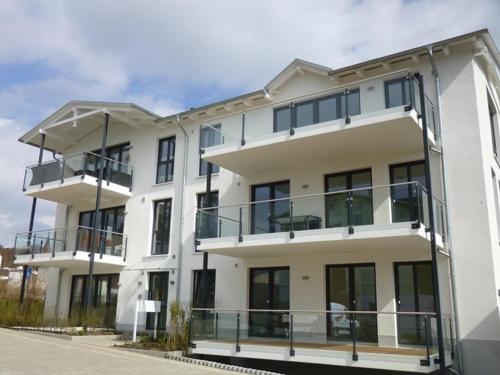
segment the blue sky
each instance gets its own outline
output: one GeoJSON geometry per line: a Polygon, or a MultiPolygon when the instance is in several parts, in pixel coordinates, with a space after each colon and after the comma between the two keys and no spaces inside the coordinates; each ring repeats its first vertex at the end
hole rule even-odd
{"type": "MultiPolygon", "coordinates": [[[[245,1],[223,0],[204,1],[108,0],[65,1],[57,0],[2,0],[0,11],[0,170],[2,177],[0,188],[0,245],[12,245],[16,232],[27,231],[31,199],[23,196],[21,189],[24,167],[36,161],[37,149],[17,143],[17,138],[71,99],[134,102],[161,115],[165,115],[260,88],[296,57],[335,68],[487,27],[500,45],[500,1],[496,0],[466,0],[447,1],[413,0],[344,1],[314,0],[302,1],[280,0],[259,0],[245,1]]],[[[39,201],[35,227],[39,229],[53,225],[54,205],[39,201]]]]}

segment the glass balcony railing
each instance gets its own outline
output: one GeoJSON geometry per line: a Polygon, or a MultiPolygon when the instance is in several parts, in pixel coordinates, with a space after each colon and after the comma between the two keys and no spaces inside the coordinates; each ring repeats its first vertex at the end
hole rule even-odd
{"type": "MultiPolygon", "coordinates": [[[[351,351],[353,360],[358,360],[363,354],[383,353],[389,355],[401,355],[414,356],[417,363],[427,366],[431,364],[430,358],[438,353],[436,314],[432,312],[398,312],[350,311],[337,303],[338,309],[326,311],[246,309],[238,310],[192,308],[190,319],[190,343],[192,347],[199,341],[230,344],[235,346],[236,351],[240,351],[240,345],[259,345],[259,343],[289,349],[290,356],[294,356],[296,348],[327,350],[351,351]],[[397,335],[392,346],[377,346],[379,331],[387,332],[387,328],[397,326],[397,335]],[[385,350],[381,348],[391,348],[391,350],[385,350]]],[[[448,316],[442,315],[444,351],[454,353],[453,329],[448,316]]]]}
{"type": "MultiPolygon", "coordinates": [[[[94,177],[98,177],[99,173],[101,156],[90,152],[86,152],[45,162],[39,165],[28,166],[25,171],[23,187],[24,192],[31,187],[38,186],[44,187],[43,184],[58,181],[63,183],[65,179],[77,176],[83,177],[87,175],[94,177]]],[[[131,166],[108,158],[104,158],[104,175],[103,180],[109,183],[114,183],[131,189],[132,185],[133,169],[131,166]]]]}
{"type": "MultiPolygon", "coordinates": [[[[15,254],[19,256],[24,255],[31,255],[33,259],[37,254],[52,254],[52,256],[66,252],[70,252],[74,255],[78,251],[90,252],[93,229],[88,227],[80,226],[75,227],[62,228],[22,233],[17,233],[15,241],[15,254]]],[[[121,233],[104,230],[97,230],[95,234],[94,248],[96,254],[103,255],[108,255],[126,258],[127,242],[127,237],[121,233]]]]}
{"type": "MultiPolygon", "coordinates": [[[[311,95],[297,98],[290,101],[279,103],[273,103],[274,106],[282,104],[281,108],[276,108],[274,115],[274,120],[269,122],[266,132],[259,126],[252,126],[253,123],[262,123],[261,116],[253,115],[254,109],[247,110],[242,116],[240,127],[233,124],[226,128],[223,124],[212,125],[207,123],[201,127],[203,142],[200,142],[200,153],[227,145],[238,145],[243,146],[250,142],[268,139],[272,134],[286,132],[292,135],[300,128],[313,127],[321,127],[333,122],[349,124],[354,121],[378,115],[414,110],[420,118],[423,113],[419,79],[411,73],[396,79],[393,85],[377,84],[381,81],[381,77],[363,80],[363,84],[374,83],[370,90],[360,90],[357,84],[345,86],[340,90],[329,92],[318,98],[310,99],[311,95]]],[[[428,95],[424,93],[425,112],[428,128],[436,136],[436,114],[435,107],[428,95]]]]}
{"type": "MultiPolygon", "coordinates": [[[[416,182],[361,188],[262,201],[258,201],[242,204],[197,209],[196,232],[196,239],[238,237],[241,243],[243,236],[282,232],[289,232],[292,239],[296,232],[348,227],[351,234],[360,226],[410,222],[416,227],[421,224],[429,227],[428,195],[424,187],[416,182]]],[[[434,218],[436,232],[444,236],[444,205],[434,197],[434,218]]]]}

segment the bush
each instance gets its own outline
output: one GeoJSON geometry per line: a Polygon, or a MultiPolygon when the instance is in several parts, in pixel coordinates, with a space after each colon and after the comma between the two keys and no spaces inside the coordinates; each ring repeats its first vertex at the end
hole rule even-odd
{"type": "Polygon", "coordinates": [[[0,326],[7,327],[14,327],[18,326],[31,327],[38,327],[44,324],[44,292],[42,289],[34,287],[28,289],[23,304],[19,306],[19,299],[20,287],[16,285],[15,286],[9,285],[0,287],[0,326]]]}

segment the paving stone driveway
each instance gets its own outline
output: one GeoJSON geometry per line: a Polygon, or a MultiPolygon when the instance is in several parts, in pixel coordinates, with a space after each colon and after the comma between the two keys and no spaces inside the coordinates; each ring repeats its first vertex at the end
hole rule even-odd
{"type": "Polygon", "coordinates": [[[232,372],[184,363],[108,347],[91,345],[83,342],[77,342],[23,332],[0,329],[0,375],[18,375],[22,374],[39,375],[71,375],[118,374],[122,375],[133,374],[161,375],[236,374],[232,372]]]}

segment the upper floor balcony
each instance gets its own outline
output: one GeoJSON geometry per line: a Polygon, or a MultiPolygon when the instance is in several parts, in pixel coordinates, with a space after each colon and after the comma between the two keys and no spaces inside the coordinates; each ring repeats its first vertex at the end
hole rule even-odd
{"type": "MultiPolygon", "coordinates": [[[[258,201],[242,204],[203,208],[198,208],[196,224],[196,241],[198,250],[243,258],[261,256],[277,256],[298,253],[347,251],[364,249],[371,251],[395,249],[402,251],[427,251],[430,237],[427,229],[429,225],[428,196],[426,189],[417,182],[412,182],[345,190],[339,189],[331,192],[258,201]]],[[[444,205],[434,197],[433,206],[437,246],[443,249],[444,235],[444,205]]]]}
{"type": "MultiPolygon", "coordinates": [[[[91,250],[93,229],[85,226],[78,226],[74,227],[60,228],[48,230],[20,233],[16,234],[15,247],[16,264],[43,267],[51,267],[79,269],[87,273],[91,250]]],[[[127,250],[127,237],[121,233],[98,229],[95,233],[94,243],[95,261],[94,268],[97,273],[119,271],[125,266],[127,250]]]]}
{"type": "MultiPolygon", "coordinates": [[[[27,167],[25,171],[23,190],[26,195],[65,204],[87,204],[95,199],[101,156],[91,152],[85,152],[64,157],[27,167]]],[[[131,197],[133,170],[131,166],[109,158],[104,158],[104,174],[102,186],[102,202],[106,204],[125,199],[131,197]]]]}
{"type": "Polygon", "coordinates": [[[412,75],[393,77],[385,81],[380,78],[363,80],[363,82],[329,90],[310,96],[296,98],[286,102],[276,103],[271,113],[260,108],[249,110],[242,117],[240,125],[235,118],[218,124],[213,121],[203,126],[200,141],[200,151],[203,159],[240,175],[249,176],[261,173],[270,173],[287,168],[307,168],[322,162],[343,158],[357,158],[361,155],[368,158],[374,155],[392,154],[408,152],[422,152],[422,116],[425,112],[428,128],[429,143],[435,145],[436,123],[434,105],[426,94],[421,95],[419,79],[412,75]]]}

